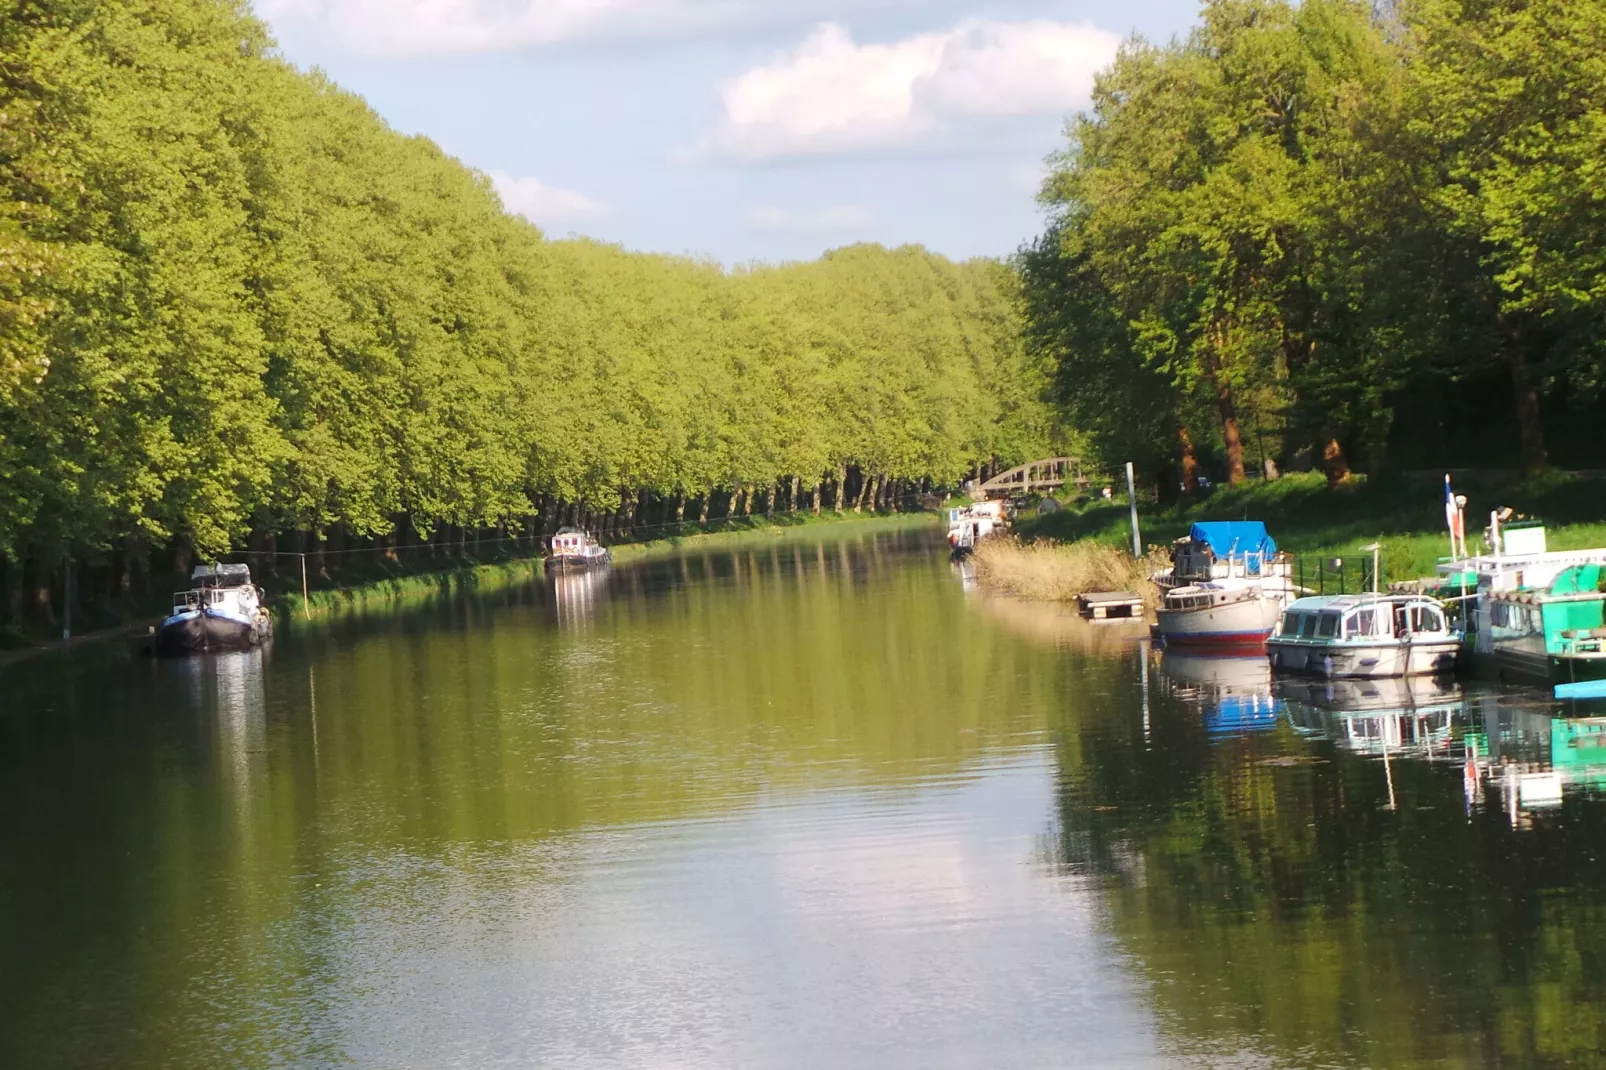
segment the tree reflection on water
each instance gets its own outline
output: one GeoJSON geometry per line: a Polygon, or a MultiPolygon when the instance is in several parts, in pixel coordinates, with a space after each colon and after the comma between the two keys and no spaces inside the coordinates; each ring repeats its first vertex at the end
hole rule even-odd
{"type": "Polygon", "coordinates": [[[1147,979],[1163,1021],[1188,1044],[1261,1054],[1281,1063],[1394,1066],[1597,1065],[1606,1046],[1606,824],[1606,805],[1592,793],[1606,781],[1606,749],[1596,746],[1605,723],[1530,697],[1436,680],[1273,684],[1244,664],[1168,664],[1144,701],[1136,691],[1064,719],[1059,732],[1061,866],[1097,876],[1106,891],[1111,928],[1147,979]]]}

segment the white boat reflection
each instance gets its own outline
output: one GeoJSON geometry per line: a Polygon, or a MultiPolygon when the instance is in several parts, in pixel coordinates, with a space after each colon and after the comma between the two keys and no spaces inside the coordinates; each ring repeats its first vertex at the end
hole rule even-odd
{"type": "Polygon", "coordinates": [[[560,628],[577,626],[591,618],[602,590],[608,581],[611,571],[610,567],[604,565],[581,570],[562,570],[549,573],[547,581],[551,587],[557,622],[560,628]]]}
{"type": "Polygon", "coordinates": [[[201,726],[215,739],[216,755],[239,800],[247,799],[266,759],[267,752],[265,667],[270,648],[260,645],[248,651],[224,653],[204,658],[179,659],[170,663],[174,671],[188,678],[193,709],[205,716],[201,726]]]}
{"type": "Polygon", "coordinates": [[[1462,719],[1466,696],[1460,684],[1450,677],[1410,677],[1341,679],[1287,679],[1279,681],[1278,693],[1287,699],[1292,722],[1302,733],[1326,738],[1358,753],[1444,760],[1460,758],[1456,728],[1462,719]]]}
{"type": "Polygon", "coordinates": [[[1181,652],[1169,647],[1161,657],[1161,669],[1171,695],[1200,706],[1207,733],[1214,737],[1271,729],[1285,712],[1285,702],[1273,693],[1271,668],[1265,656],[1217,656],[1181,652]]]}

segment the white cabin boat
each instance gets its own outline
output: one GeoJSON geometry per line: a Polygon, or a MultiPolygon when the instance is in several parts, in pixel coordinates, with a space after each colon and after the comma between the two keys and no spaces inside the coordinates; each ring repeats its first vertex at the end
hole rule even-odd
{"type": "Polygon", "coordinates": [[[548,572],[569,569],[582,569],[602,567],[610,563],[612,554],[593,536],[573,527],[562,527],[551,538],[550,551],[544,565],[548,572]]]}
{"type": "Polygon", "coordinates": [[[1311,673],[1327,677],[1393,677],[1426,675],[1454,671],[1461,637],[1450,628],[1442,605],[1422,595],[1375,594],[1304,597],[1289,603],[1266,646],[1275,670],[1311,673]]]}
{"type": "Polygon", "coordinates": [[[982,501],[966,506],[953,508],[948,511],[948,541],[952,556],[956,559],[961,559],[970,555],[979,541],[1001,530],[1005,523],[1005,503],[1001,501],[982,501]]]}
{"type": "Polygon", "coordinates": [[[248,566],[240,564],[197,565],[192,572],[192,588],[174,594],[172,611],[157,628],[154,645],[156,653],[163,656],[176,656],[194,653],[247,650],[272,637],[272,624],[261,590],[252,583],[248,566]]]}
{"type": "Polygon", "coordinates": [[[1172,568],[1153,577],[1163,592],[1156,631],[1167,646],[1222,652],[1260,652],[1275,626],[1284,605],[1297,594],[1290,580],[1290,564],[1266,531],[1264,524],[1256,521],[1196,522],[1187,537],[1172,545],[1172,568]]]}

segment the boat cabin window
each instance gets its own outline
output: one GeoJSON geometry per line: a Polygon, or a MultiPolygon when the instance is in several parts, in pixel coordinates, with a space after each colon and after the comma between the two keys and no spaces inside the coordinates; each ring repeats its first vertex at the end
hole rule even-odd
{"type": "Polygon", "coordinates": [[[1395,625],[1397,634],[1431,632],[1437,632],[1445,630],[1443,614],[1438,608],[1424,603],[1413,604],[1395,607],[1395,625]]]}
{"type": "Polygon", "coordinates": [[[1314,637],[1316,631],[1318,620],[1318,614],[1301,614],[1300,628],[1299,633],[1299,638],[1310,638],[1314,637]]]}
{"type": "Polygon", "coordinates": [[[1298,632],[1300,614],[1288,610],[1283,615],[1279,631],[1281,635],[1289,637],[1297,636],[1298,632]]]}
{"type": "Polygon", "coordinates": [[[1377,610],[1370,605],[1350,612],[1345,621],[1345,635],[1353,637],[1367,637],[1379,634],[1377,623],[1377,610]]]}
{"type": "Polygon", "coordinates": [[[1341,616],[1337,611],[1324,611],[1318,615],[1317,637],[1322,638],[1333,638],[1338,635],[1341,616]]]}

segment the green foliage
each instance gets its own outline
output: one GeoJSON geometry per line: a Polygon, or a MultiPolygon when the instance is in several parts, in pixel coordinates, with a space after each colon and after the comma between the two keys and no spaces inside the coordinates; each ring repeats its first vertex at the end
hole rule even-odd
{"type": "Polygon", "coordinates": [[[1045,378],[1023,351],[1011,272],[995,262],[953,263],[919,248],[850,247],[811,263],[737,270],[583,241],[552,242],[503,210],[488,181],[426,141],[394,133],[360,100],[280,60],[261,26],[234,0],[59,0],[7,7],[0,24],[0,538],[0,587],[16,593],[61,559],[167,544],[209,554],[284,531],[372,538],[493,527],[579,502],[594,516],[627,507],[645,493],[667,501],[799,480],[807,490],[850,469],[859,482],[953,480],[982,462],[1024,460],[1045,450],[1052,421],[1040,398],[1045,378]]]}
{"type": "Polygon", "coordinates": [[[1445,389],[1469,381],[1500,426],[1488,429],[1533,471],[1547,462],[1546,425],[1564,424],[1591,458],[1590,416],[1565,405],[1600,386],[1606,212],[1600,197],[1606,6],[1601,0],[1412,0],[1385,16],[1357,0],[1207,0],[1199,27],[1186,39],[1158,47],[1135,39],[1098,81],[1090,114],[1074,119],[1041,198],[1053,214],[1046,235],[1020,255],[1032,352],[1055,363],[1067,411],[1108,456],[1191,472],[1196,453],[1237,481],[1254,437],[1272,435],[1270,454],[1289,462],[1307,451],[1339,482],[1356,454],[1375,472],[1396,464],[1395,444],[1447,446],[1445,389]]]}

